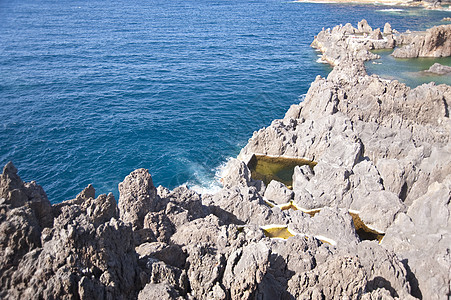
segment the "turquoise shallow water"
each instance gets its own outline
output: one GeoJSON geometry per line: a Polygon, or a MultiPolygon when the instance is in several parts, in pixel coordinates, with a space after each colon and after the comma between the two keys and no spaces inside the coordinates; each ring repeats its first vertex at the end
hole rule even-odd
{"type": "Polygon", "coordinates": [[[0,155],[0,163],[14,162],[24,180],[35,180],[43,186],[53,203],[72,198],[91,182],[99,193],[113,192],[117,198],[117,185],[131,170],[142,167],[150,169],[155,183],[171,188],[186,183],[192,186],[210,188],[217,169],[228,157],[235,156],[254,131],[281,117],[291,104],[299,102],[299,96],[305,94],[316,75],[325,76],[330,70],[328,66],[315,63],[317,54],[309,46],[313,38],[322,28],[348,22],[355,24],[365,17],[373,27],[382,27],[387,20],[398,30],[421,29],[438,23],[447,13],[411,9],[393,13],[389,7],[297,3],[271,0],[251,1],[224,0],[150,1],[69,1],[65,0],[11,1],[0,2],[0,155]]]}
{"type": "Polygon", "coordinates": [[[437,84],[446,84],[451,85],[451,75],[448,74],[444,75],[439,75],[426,72],[434,63],[439,63],[446,66],[451,66],[451,57],[437,58],[420,58],[400,59],[392,57],[391,54],[394,50],[383,50],[379,51],[374,51],[382,58],[365,63],[368,73],[372,74],[376,74],[386,79],[395,79],[408,85],[413,88],[419,85],[433,81],[437,84]]]}

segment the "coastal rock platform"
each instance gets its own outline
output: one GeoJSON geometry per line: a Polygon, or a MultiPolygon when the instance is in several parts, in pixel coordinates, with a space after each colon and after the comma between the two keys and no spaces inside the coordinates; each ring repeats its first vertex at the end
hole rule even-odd
{"type": "Polygon", "coordinates": [[[342,299],[449,299],[451,287],[451,151],[450,86],[431,83],[412,89],[397,81],[388,81],[366,73],[364,61],[377,57],[369,50],[397,47],[403,38],[387,24],[383,30],[371,28],[365,20],[355,28],[349,24],[321,31],[312,43],[335,68],[326,78],[316,77],[302,103],[291,106],[284,118],[254,133],[237,158],[229,161],[222,182],[224,187],[214,195],[199,194],[184,186],[171,190],[154,186],[149,170],[139,169],[132,172],[119,185],[120,196],[117,203],[112,194],[97,196],[91,184],[74,199],[51,205],[43,189],[34,182],[24,183],[12,163],[6,164],[0,177],[0,299],[342,299]],[[256,171],[265,176],[256,179],[256,171]]]}

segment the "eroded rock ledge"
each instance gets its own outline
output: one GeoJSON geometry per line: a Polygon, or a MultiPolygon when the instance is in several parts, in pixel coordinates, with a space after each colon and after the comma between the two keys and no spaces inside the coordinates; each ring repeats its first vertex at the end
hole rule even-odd
{"type": "Polygon", "coordinates": [[[41,187],[34,183],[23,183],[12,163],[6,165],[0,178],[0,298],[7,299],[328,299],[340,298],[367,299],[411,298],[447,299],[450,289],[450,245],[451,155],[449,106],[451,102],[451,87],[431,84],[411,89],[396,81],[387,81],[366,74],[363,61],[372,57],[370,49],[395,45],[397,39],[387,23],[383,31],[371,29],[365,21],[356,28],[347,25],[320,32],[314,43],[335,66],[327,78],[317,77],[303,102],[290,108],[285,117],[256,132],[237,158],[230,161],[223,179],[224,189],[213,195],[200,195],[183,186],[170,191],[162,187],[156,188],[148,171],[144,169],[134,170],[119,186],[120,196],[117,204],[112,194],[96,196],[94,188],[89,186],[74,199],[51,206],[41,187]],[[274,180],[266,183],[253,177],[248,163],[255,154],[312,162],[294,167],[290,190],[285,184],[274,180]],[[363,240],[357,229],[361,224],[385,236],[380,240],[363,240]]]}

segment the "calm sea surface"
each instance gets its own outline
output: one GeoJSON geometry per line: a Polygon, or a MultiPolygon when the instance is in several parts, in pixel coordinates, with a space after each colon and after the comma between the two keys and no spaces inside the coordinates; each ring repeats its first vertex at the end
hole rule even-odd
{"type": "Polygon", "coordinates": [[[255,130],[268,125],[273,119],[282,117],[290,105],[299,101],[317,75],[325,76],[330,70],[328,66],[316,63],[317,55],[309,46],[313,38],[322,28],[348,22],[354,25],[365,17],[373,27],[381,27],[388,21],[398,31],[423,29],[436,24],[451,13],[427,11],[415,9],[395,10],[391,7],[297,3],[274,0],[247,1],[221,0],[80,1],[55,0],[29,1],[0,0],[0,165],[13,161],[25,181],[35,180],[42,185],[53,203],[72,198],[91,182],[99,193],[113,192],[118,197],[117,184],[133,170],[141,167],[150,169],[155,184],[173,188],[184,183],[199,188],[213,188],[215,171],[231,156],[236,156],[255,130]]]}

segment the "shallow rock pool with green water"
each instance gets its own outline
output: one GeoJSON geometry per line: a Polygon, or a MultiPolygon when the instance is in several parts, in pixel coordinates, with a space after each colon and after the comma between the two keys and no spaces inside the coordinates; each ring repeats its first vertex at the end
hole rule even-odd
{"type": "Polygon", "coordinates": [[[439,58],[415,58],[403,59],[395,58],[390,54],[394,51],[390,49],[388,50],[378,50],[372,52],[381,56],[380,59],[370,61],[366,63],[366,67],[369,74],[375,74],[384,79],[395,79],[406,84],[412,88],[425,83],[434,82],[437,84],[446,84],[451,85],[451,74],[439,75],[423,72],[427,70],[435,63],[439,63],[447,66],[451,66],[451,57],[439,58]]]}

